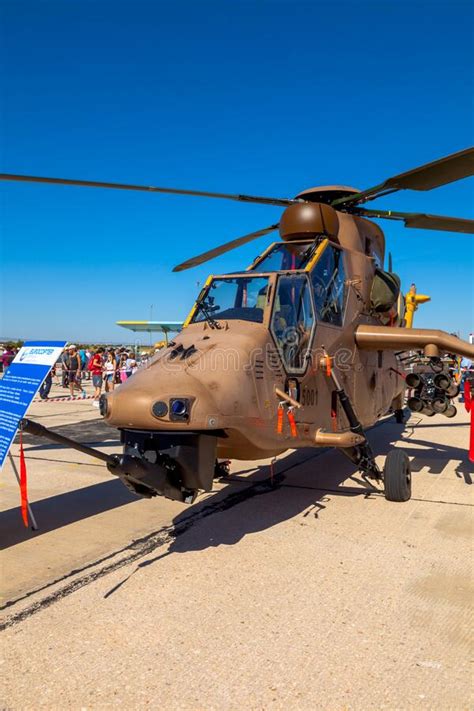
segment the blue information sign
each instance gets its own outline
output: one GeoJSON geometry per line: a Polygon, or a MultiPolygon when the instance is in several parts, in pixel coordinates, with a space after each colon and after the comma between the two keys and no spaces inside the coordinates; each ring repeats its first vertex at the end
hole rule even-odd
{"type": "Polygon", "coordinates": [[[54,341],[50,342],[36,341],[29,341],[24,344],[0,381],[0,467],[2,467],[12,442],[16,434],[20,420],[25,416],[28,408],[46,376],[51,368],[59,358],[66,344],[66,341],[54,341]]]}

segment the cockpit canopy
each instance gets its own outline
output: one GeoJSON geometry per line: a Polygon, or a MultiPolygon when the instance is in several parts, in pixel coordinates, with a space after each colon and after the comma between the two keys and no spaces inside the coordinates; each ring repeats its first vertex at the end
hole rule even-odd
{"type": "Polygon", "coordinates": [[[346,297],[346,275],[343,250],[325,239],[320,243],[312,241],[302,241],[298,243],[277,243],[271,246],[251,267],[246,273],[222,276],[211,278],[199,296],[190,319],[191,323],[206,322],[212,327],[220,327],[218,322],[239,320],[263,325],[269,329],[288,373],[300,374],[306,371],[317,320],[336,327],[342,327],[346,297]],[[259,274],[253,273],[257,267],[259,274]]]}

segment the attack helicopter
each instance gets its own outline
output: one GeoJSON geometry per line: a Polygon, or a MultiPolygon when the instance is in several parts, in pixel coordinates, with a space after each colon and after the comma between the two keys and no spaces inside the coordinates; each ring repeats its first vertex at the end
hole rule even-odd
{"type": "Polygon", "coordinates": [[[190,268],[278,230],[281,239],[269,245],[244,271],[210,276],[198,296],[180,333],[143,368],[112,393],[101,396],[100,413],[108,424],[119,429],[124,453],[110,456],[69,439],[25,418],[22,429],[70,446],[102,460],[136,494],[147,497],[159,495],[191,504],[200,490],[209,491],[216,475],[225,471],[225,460],[272,458],[291,448],[332,447],[339,449],[367,477],[382,481],[387,500],[404,502],[411,497],[411,474],[409,456],[397,447],[388,452],[383,469],[378,467],[365,430],[391,412],[402,422],[407,381],[404,365],[408,353],[411,364],[422,359],[434,373],[428,384],[420,377],[411,376],[412,397],[408,400],[416,410],[430,415],[435,398],[437,411],[452,417],[453,382],[443,368],[443,356],[448,353],[474,358],[474,346],[441,330],[406,328],[399,277],[385,267],[385,240],[382,230],[372,219],[402,220],[406,227],[474,234],[474,220],[451,217],[366,208],[365,203],[401,190],[428,191],[474,174],[474,150],[470,148],[405,172],[365,190],[336,185],[307,188],[292,198],[261,197],[159,187],[5,174],[0,177],[7,180],[206,197],[284,207],[280,222],[211,249],[176,266],[174,272],[190,268]]]}

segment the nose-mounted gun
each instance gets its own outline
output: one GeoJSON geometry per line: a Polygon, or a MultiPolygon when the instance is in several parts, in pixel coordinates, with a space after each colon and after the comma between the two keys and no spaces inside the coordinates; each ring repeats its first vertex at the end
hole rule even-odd
{"type": "Polygon", "coordinates": [[[135,431],[122,432],[123,454],[107,454],[57,433],[24,417],[20,424],[21,431],[61,444],[104,462],[111,474],[118,476],[125,486],[135,494],[142,497],[149,498],[159,495],[185,503],[192,503],[200,490],[211,491],[216,465],[216,436],[193,433],[181,433],[162,435],[155,433],[135,431]]]}

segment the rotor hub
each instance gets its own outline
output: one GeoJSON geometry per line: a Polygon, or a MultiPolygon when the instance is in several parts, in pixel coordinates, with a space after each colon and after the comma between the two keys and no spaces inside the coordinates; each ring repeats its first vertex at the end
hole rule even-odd
{"type": "Polygon", "coordinates": [[[279,225],[279,231],[283,240],[288,241],[304,238],[309,236],[314,237],[322,234],[332,238],[337,238],[339,226],[339,221],[336,211],[328,205],[319,203],[307,202],[309,203],[296,204],[289,206],[283,213],[279,225]]]}

